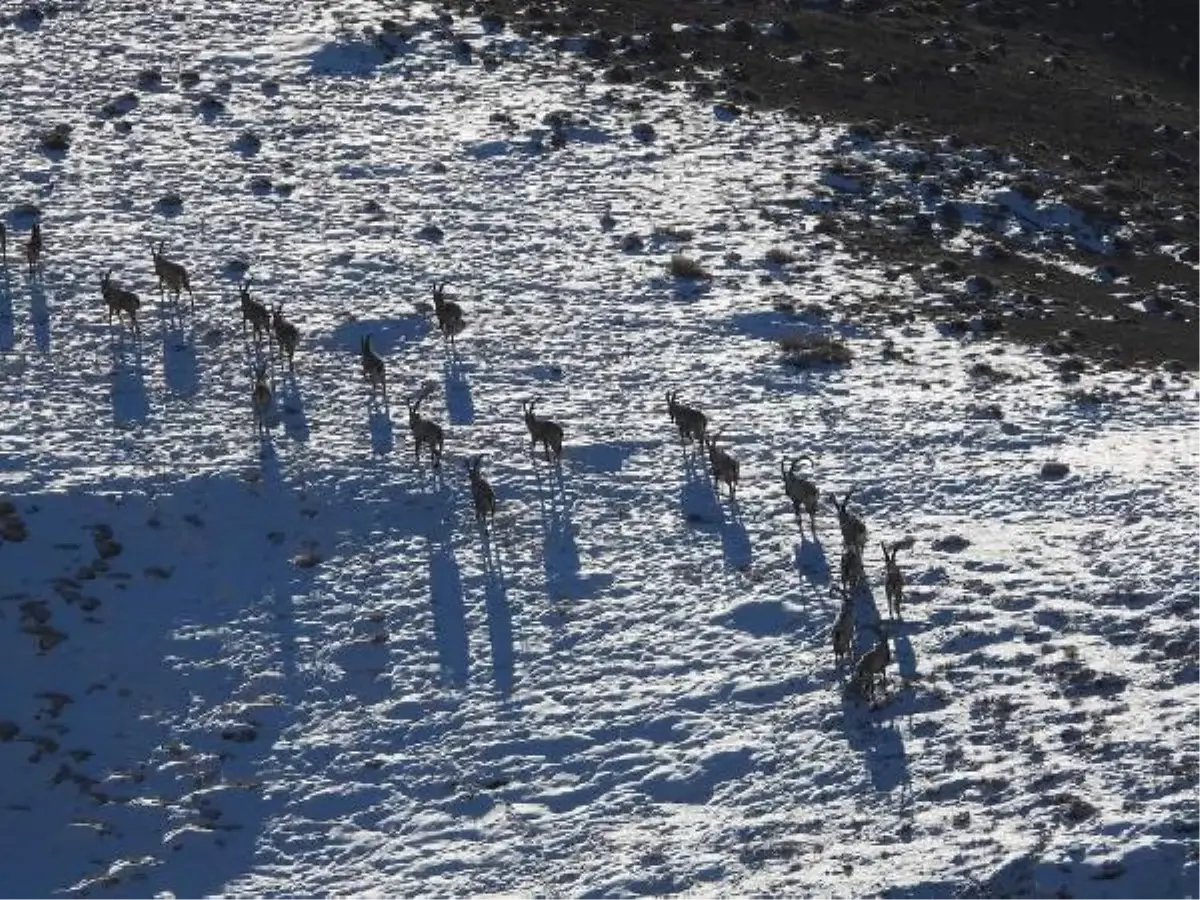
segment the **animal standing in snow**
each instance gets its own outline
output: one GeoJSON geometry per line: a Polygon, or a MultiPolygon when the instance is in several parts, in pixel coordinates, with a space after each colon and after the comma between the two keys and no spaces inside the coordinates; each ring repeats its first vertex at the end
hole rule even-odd
{"type": "Polygon", "coordinates": [[[892,660],[889,642],[884,626],[880,622],[876,644],[860,657],[855,667],[853,682],[863,697],[873,701],[876,696],[877,685],[876,678],[885,688],[887,683],[886,669],[892,660]]]}
{"type": "Polygon", "coordinates": [[[719,429],[711,438],[705,436],[704,441],[707,448],[715,490],[720,494],[720,485],[723,481],[728,487],[731,501],[735,499],[736,489],[740,475],[740,463],[727,452],[717,447],[717,441],[723,429],[719,429]]]}
{"type": "Polygon", "coordinates": [[[382,391],[385,403],[387,398],[386,379],[386,368],[384,360],[371,346],[371,335],[368,334],[361,339],[360,347],[361,365],[364,379],[371,385],[372,393],[377,387],[382,391]]]}
{"type": "Polygon", "coordinates": [[[841,606],[831,632],[831,638],[835,659],[835,665],[839,666],[850,657],[854,630],[853,603],[851,596],[843,590],[841,606]]]}
{"type": "Polygon", "coordinates": [[[159,242],[157,249],[151,241],[151,247],[154,265],[154,270],[159,282],[160,296],[170,292],[175,302],[179,301],[182,291],[186,290],[189,295],[191,308],[194,312],[194,295],[190,286],[190,279],[189,274],[185,266],[169,259],[164,256],[165,240],[159,242]]]}
{"type": "Polygon", "coordinates": [[[494,523],[496,500],[494,489],[480,472],[482,456],[466,461],[476,520],[486,528],[489,522],[494,523]]]}
{"type": "Polygon", "coordinates": [[[273,394],[267,378],[267,367],[259,364],[256,368],[256,377],[252,395],[252,404],[254,409],[256,421],[256,429],[263,434],[267,429],[267,416],[272,403],[273,394]]]}
{"type": "Polygon", "coordinates": [[[453,347],[457,335],[462,332],[465,327],[462,308],[457,302],[445,300],[445,282],[434,285],[433,300],[438,326],[444,338],[448,339],[453,347]]]}
{"type": "Polygon", "coordinates": [[[850,544],[843,547],[840,564],[840,576],[843,589],[849,594],[855,593],[865,577],[865,571],[861,552],[856,544],[850,544]]]}
{"type": "Polygon", "coordinates": [[[415,402],[405,399],[408,410],[409,426],[414,439],[415,456],[419,463],[421,448],[424,445],[428,447],[431,461],[434,468],[440,467],[444,437],[444,433],[442,427],[431,420],[420,415],[419,408],[424,399],[428,396],[428,392],[424,391],[417,396],[415,402]]]}
{"type": "Polygon", "coordinates": [[[25,246],[24,251],[30,277],[32,277],[41,264],[41,258],[43,250],[43,241],[40,223],[35,222],[32,227],[30,238],[25,246]]]}
{"type": "Polygon", "coordinates": [[[282,304],[275,304],[272,312],[271,323],[278,344],[288,363],[289,372],[294,372],[294,354],[299,342],[299,330],[293,323],[284,318],[282,310],[282,304]]]}
{"type": "Polygon", "coordinates": [[[123,315],[128,315],[134,335],[140,337],[140,329],[137,319],[137,313],[140,308],[141,302],[137,294],[122,287],[111,280],[112,271],[110,270],[101,276],[100,285],[102,296],[108,311],[108,320],[111,327],[114,312],[118,319],[118,324],[122,323],[123,315]]]}
{"type": "Polygon", "coordinates": [[[902,618],[901,605],[903,597],[904,581],[903,575],[896,561],[896,555],[899,549],[898,545],[893,545],[890,552],[887,544],[881,544],[885,562],[885,588],[888,606],[889,616],[898,619],[902,618]]]}
{"type": "Polygon", "coordinates": [[[533,400],[523,403],[524,420],[531,437],[531,454],[535,452],[537,444],[542,444],[546,460],[550,460],[550,455],[552,451],[556,462],[561,459],[563,446],[564,432],[562,426],[550,419],[540,418],[535,415],[534,408],[540,398],[536,396],[533,400]]]}
{"type": "Polygon", "coordinates": [[[271,315],[266,305],[252,297],[249,288],[249,281],[239,285],[239,296],[242,321],[243,335],[245,335],[247,322],[251,325],[253,330],[253,337],[256,345],[260,344],[264,335],[270,344],[270,336],[271,315]]]}
{"type": "Polygon", "coordinates": [[[793,459],[786,468],[785,462],[781,460],[780,465],[786,496],[792,501],[794,514],[799,525],[802,539],[804,534],[802,512],[806,512],[809,518],[811,532],[815,540],[815,517],[819,500],[819,489],[809,477],[797,473],[796,468],[799,461],[793,459]]]}
{"type": "Polygon", "coordinates": [[[703,443],[707,433],[707,417],[699,410],[676,401],[677,391],[669,391],[667,395],[668,411],[671,421],[678,427],[681,441],[687,443],[692,441],[703,443]]]}
{"type": "Polygon", "coordinates": [[[867,528],[862,519],[848,508],[849,500],[856,488],[851,486],[840,503],[835,495],[830,498],[837,511],[840,529],[844,544],[848,546],[852,545],[857,546],[860,558],[865,547],[867,536],[867,528]]]}

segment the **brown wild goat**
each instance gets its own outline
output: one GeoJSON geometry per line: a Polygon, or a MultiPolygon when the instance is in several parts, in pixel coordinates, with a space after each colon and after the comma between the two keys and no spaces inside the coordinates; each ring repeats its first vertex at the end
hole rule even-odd
{"type": "Polygon", "coordinates": [[[373,392],[377,388],[382,390],[385,403],[387,398],[386,379],[386,368],[384,360],[371,346],[371,335],[368,334],[361,339],[360,346],[361,365],[364,379],[370,384],[373,392]]]}
{"type": "Polygon", "coordinates": [[[837,511],[840,529],[844,545],[853,545],[857,547],[860,557],[865,547],[867,536],[867,527],[861,518],[855,513],[848,509],[849,500],[856,488],[851,486],[840,503],[835,495],[830,498],[837,511]]]}
{"type": "Polygon", "coordinates": [[[728,487],[731,500],[735,499],[736,489],[740,475],[740,463],[725,451],[717,447],[716,442],[723,429],[719,429],[716,434],[710,438],[706,436],[704,440],[708,453],[715,490],[720,494],[720,483],[724,482],[728,487]]]}
{"type": "Polygon", "coordinates": [[[831,632],[831,638],[835,659],[835,665],[839,666],[850,657],[851,653],[854,627],[853,604],[851,597],[843,591],[840,610],[831,632]]]}
{"type": "Polygon", "coordinates": [[[794,514],[799,524],[802,538],[804,533],[802,511],[806,512],[809,518],[811,533],[815,539],[815,516],[819,501],[819,489],[810,478],[796,473],[798,460],[792,460],[787,468],[782,460],[780,464],[781,472],[786,495],[792,502],[794,514]]]}
{"type": "Polygon", "coordinates": [[[668,391],[666,396],[668,405],[668,413],[671,420],[678,428],[680,435],[681,442],[688,442],[697,441],[703,444],[707,431],[707,417],[699,410],[681,403],[677,402],[677,391],[668,391]]]}
{"type": "Polygon", "coordinates": [[[256,419],[256,429],[260,434],[267,430],[267,417],[272,401],[273,394],[267,378],[267,367],[259,364],[256,368],[256,377],[252,395],[252,402],[256,419]]]}
{"type": "Polygon", "coordinates": [[[840,565],[840,576],[843,589],[849,594],[856,592],[865,575],[864,565],[861,553],[857,545],[853,544],[848,544],[843,546],[840,565]]]}
{"type": "Polygon", "coordinates": [[[903,599],[904,579],[895,557],[900,547],[894,544],[889,552],[887,544],[881,544],[885,561],[885,589],[887,598],[889,615],[897,619],[902,618],[901,605],[903,599]]]}
{"type": "Polygon", "coordinates": [[[417,395],[415,402],[405,399],[408,410],[409,426],[414,439],[415,456],[419,463],[422,444],[428,447],[431,461],[434,468],[440,467],[444,437],[443,428],[431,420],[420,415],[419,410],[420,405],[429,394],[426,390],[417,395]]]}
{"type": "Polygon", "coordinates": [[[29,274],[31,278],[41,264],[41,257],[43,250],[43,241],[40,223],[35,222],[32,227],[30,238],[26,244],[24,250],[29,274]]]}
{"type": "Polygon", "coordinates": [[[859,658],[854,670],[853,681],[864,698],[873,701],[876,696],[876,677],[885,688],[887,681],[886,669],[892,660],[888,636],[881,622],[877,630],[878,636],[876,644],[859,658]]]}
{"type": "Polygon", "coordinates": [[[294,354],[299,342],[299,332],[297,326],[284,318],[282,311],[282,304],[275,304],[272,314],[272,327],[281,350],[287,359],[289,372],[294,372],[294,354]]]}
{"type": "Polygon", "coordinates": [[[445,282],[439,284],[435,283],[433,291],[433,300],[438,326],[444,338],[448,339],[453,346],[456,336],[464,330],[465,326],[462,308],[457,302],[445,300],[445,282]]]}
{"type": "Polygon", "coordinates": [[[253,328],[253,337],[256,344],[260,344],[264,335],[270,344],[270,335],[271,315],[265,304],[252,298],[249,288],[250,281],[246,281],[239,286],[239,296],[242,319],[243,336],[248,322],[253,328]]]}
{"type": "Polygon", "coordinates": [[[123,315],[128,315],[135,336],[140,336],[140,329],[137,319],[137,315],[141,302],[137,294],[125,289],[111,280],[112,271],[110,270],[101,277],[100,286],[103,299],[107,307],[109,324],[112,324],[113,314],[117,313],[118,323],[122,321],[123,315]]]}
{"type": "Polygon", "coordinates": [[[531,454],[535,452],[536,447],[540,442],[543,446],[546,460],[550,459],[552,451],[556,461],[561,459],[562,454],[564,433],[561,425],[549,419],[539,418],[535,415],[534,408],[540,398],[536,397],[531,401],[523,402],[524,420],[531,437],[531,454]]]}
{"type": "Polygon", "coordinates": [[[157,249],[151,241],[151,247],[155,273],[158,279],[161,296],[168,292],[173,295],[173,299],[178,302],[182,291],[187,291],[189,295],[191,308],[194,312],[194,295],[190,286],[189,274],[185,266],[169,259],[164,256],[165,240],[159,242],[157,249]]]}
{"type": "Polygon", "coordinates": [[[482,475],[480,469],[483,457],[479,456],[472,460],[466,461],[476,520],[486,528],[489,522],[494,523],[494,517],[496,505],[496,499],[494,490],[490,484],[482,475]]]}

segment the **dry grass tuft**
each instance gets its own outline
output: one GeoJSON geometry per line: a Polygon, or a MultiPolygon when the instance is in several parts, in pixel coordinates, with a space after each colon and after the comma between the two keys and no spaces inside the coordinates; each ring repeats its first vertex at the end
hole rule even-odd
{"type": "Polygon", "coordinates": [[[783,336],[779,342],[784,355],[784,361],[789,364],[804,368],[826,365],[849,365],[853,358],[853,352],[844,342],[828,334],[813,334],[805,332],[797,332],[783,336]]]}
{"type": "Polygon", "coordinates": [[[711,279],[711,274],[701,266],[699,262],[683,254],[674,254],[671,258],[669,266],[670,273],[674,278],[697,279],[711,279]]]}

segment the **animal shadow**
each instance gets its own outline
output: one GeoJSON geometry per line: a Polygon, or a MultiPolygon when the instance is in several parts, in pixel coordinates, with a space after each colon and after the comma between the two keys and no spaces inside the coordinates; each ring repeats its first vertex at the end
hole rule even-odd
{"type": "Polygon", "coordinates": [[[162,344],[164,379],[170,393],[180,397],[189,397],[195,395],[198,389],[198,362],[194,346],[181,326],[171,320],[163,320],[162,344]]]}
{"type": "Polygon", "coordinates": [[[484,555],[484,571],[485,602],[493,667],[493,674],[497,690],[504,696],[510,695],[513,689],[514,673],[515,646],[511,611],[508,600],[506,579],[498,550],[493,550],[490,537],[485,532],[481,548],[484,555]]]}
{"type": "Polygon", "coordinates": [[[441,674],[444,681],[456,687],[466,684],[469,671],[469,646],[460,567],[455,555],[448,529],[444,526],[428,538],[429,560],[430,599],[441,674]]]}
{"type": "Polygon", "coordinates": [[[114,420],[119,424],[132,424],[145,421],[149,414],[149,403],[145,387],[140,343],[136,341],[126,342],[123,336],[113,344],[111,401],[114,420]]]}
{"type": "Polygon", "coordinates": [[[309,440],[310,432],[303,399],[297,382],[293,374],[289,373],[284,379],[276,397],[280,407],[285,433],[294,441],[303,444],[309,440]]]}
{"type": "Polygon", "coordinates": [[[473,423],[475,418],[475,410],[469,382],[466,371],[456,350],[448,350],[444,366],[445,400],[449,422],[453,425],[468,425],[473,423]]]}
{"type": "Polygon", "coordinates": [[[831,579],[830,570],[824,547],[819,542],[803,541],[794,547],[794,558],[798,575],[802,581],[806,581],[814,586],[820,586],[827,585],[831,579]]]}
{"type": "Polygon", "coordinates": [[[39,352],[45,354],[50,352],[50,315],[44,288],[43,281],[39,278],[29,281],[29,288],[31,315],[35,344],[39,352]]]}
{"type": "Polygon", "coordinates": [[[752,553],[750,540],[742,519],[737,500],[731,500],[721,520],[720,529],[723,553],[727,567],[740,571],[748,569],[751,563],[752,553]]]}
{"type": "Polygon", "coordinates": [[[15,326],[13,309],[11,284],[7,266],[0,270],[0,352],[5,352],[13,350],[15,346],[15,326]]]}
{"type": "Polygon", "coordinates": [[[370,429],[373,453],[378,456],[388,455],[395,447],[394,427],[387,407],[379,404],[372,397],[368,402],[368,424],[370,429]]]}

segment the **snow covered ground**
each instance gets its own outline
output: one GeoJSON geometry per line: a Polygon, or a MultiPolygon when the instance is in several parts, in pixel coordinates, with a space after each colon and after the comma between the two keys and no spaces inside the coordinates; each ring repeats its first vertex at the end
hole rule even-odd
{"type": "Polygon", "coordinates": [[[446,35],[429,8],[399,4],[391,15],[408,40],[381,25],[377,4],[179,1],[166,13],[63,1],[52,16],[21,15],[0,29],[0,182],[9,228],[8,264],[0,284],[0,495],[11,502],[0,550],[0,822],[4,895],[491,895],[1181,896],[1197,892],[1197,391],[1191,376],[1089,369],[1066,381],[1053,359],[986,339],[947,337],[914,310],[946,299],[863,267],[815,229],[822,181],[846,144],[841,130],[763,115],[737,116],[680,98],[577,78],[578,60],[463,19],[446,35]],[[885,608],[880,541],[915,540],[899,557],[910,586],[884,698],[871,705],[848,688],[829,647],[840,542],[832,506],[822,506],[817,541],[801,539],[779,480],[779,461],[803,454],[826,496],[850,489],[867,524],[869,588],[855,599],[856,655],[871,646],[885,608]],[[245,270],[258,298],[280,304],[303,331],[294,377],[277,367],[269,436],[256,438],[250,398],[255,350],[242,336],[236,284],[245,270]],[[705,466],[681,448],[666,414],[667,389],[705,410],[742,467],[736,503],[714,496],[705,466]],[[850,367],[802,370],[784,363],[777,339],[800,331],[838,335],[856,354],[850,367]],[[414,463],[403,397],[434,387],[422,410],[447,426],[442,473],[414,463]],[[158,239],[191,269],[197,309],[159,302],[148,243],[158,239]],[[561,473],[530,454],[520,404],[531,397],[567,430],[561,473]],[[141,342],[107,324],[97,282],[106,269],[144,298],[141,342]],[[493,537],[485,541],[474,525],[463,460],[477,453],[501,500],[493,537]],[[426,307],[442,279],[468,317],[456,356],[445,348],[426,307]],[[358,340],[369,332],[389,365],[390,407],[373,404],[359,372],[358,340]],[[15,260],[38,208],[46,239],[44,275],[30,278],[15,260]],[[36,136],[60,122],[74,125],[68,152],[40,152],[36,136]],[[666,264],[679,251],[701,263],[711,280],[673,279],[666,264]],[[1068,464],[1065,477],[1043,477],[1048,461],[1068,464]]]}

